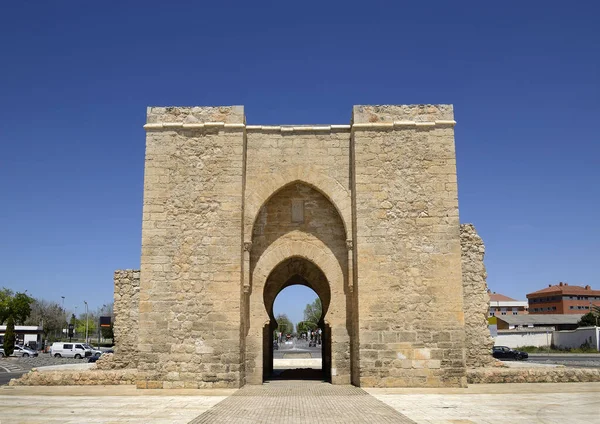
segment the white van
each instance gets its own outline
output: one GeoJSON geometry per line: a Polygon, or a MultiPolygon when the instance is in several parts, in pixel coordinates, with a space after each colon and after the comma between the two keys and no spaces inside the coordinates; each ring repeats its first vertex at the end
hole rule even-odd
{"type": "Polygon", "coordinates": [[[83,344],[81,343],[56,342],[52,344],[50,351],[51,356],[58,357],[65,357],[78,359],[91,356],[91,350],[85,348],[83,344]]]}

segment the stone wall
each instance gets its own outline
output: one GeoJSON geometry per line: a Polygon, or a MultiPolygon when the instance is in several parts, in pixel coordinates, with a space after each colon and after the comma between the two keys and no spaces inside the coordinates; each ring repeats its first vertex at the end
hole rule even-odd
{"type": "Polygon", "coordinates": [[[487,275],[484,263],[485,245],[472,224],[461,224],[460,229],[463,292],[465,320],[466,344],[466,363],[468,368],[492,366],[496,361],[491,354],[494,341],[490,334],[487,321],[490,300],[486,281],[487,275]]]}
{"type": "Polygon", "coordinates": [[[146,153],[143,208],[138,369],[144,377],[139,386],[154,387],[173,387],[173,381],[186,387],[240,387],[240,318],[244,146],[245,132],[243,107],[231,107],[187,108],[149,108],[146,127],[146,153]]]}
{"type": "Polygon", "coordinates": [[[272,271],[290,258],[302,258],[320,269],[331,288],[331,301],[325,324],[331,331],[331,374],[333,383],[373,386],[456,386],[465,385],[464,324],[452,105],[355,106],[351,125],[283,126],[246,125],[242,107],[156,107],[148,108],[139,316],[139,387],[236,387],[248,383],[262,383],[266,333],[270,320],[264,304],[265,286],[272,271]],[[303,225],[290,224],[291,201],[302,197],[309,220],[303,225]],[[272,233],[262,232],[270,220],[272,233]]]}
{"type": "Polygon", "coordinates": [[[469,384],[519,383],[555,383],[578,382],[600,382],[600,369],[594,368],[563,368],[559,367],[531,368],[509,368],[493,367],[491,368],[483,368],[469,369],[467,375],[469,384]]]}
{"type": "MultiPolygon", "coordinates": [[[[296,259],[294,268],[283,258],[278,259],[287,266],[282,270],[279,265],[270,270],[266,280],[258,275],[252,281],[252,297],[250,314],[251,328],[249,337],[253,339],[247,354],[247,374],[260,375],[255,364],[261,360],[260,351],[254,348],[262,338],[259,329],[268,318],[266,309],[269,305],[264,304],[267,292],[273,298],[276,293],[270,293],[274,286],[279,288],[289,279],[298,276],[306,278],[308,286],[313,288],[320,296],[324,292],[329,292],[332,300],[325,319],[333,330],[332,353],[333,380],[347,385],[350,381],[350,339],[348,329],[352,324],[347,312],[346,286],[347,264],[348,257],[345,228],[340,216],[334,205],[320,192],[304,183],[294,182],[277,191],[260,210],[253,228],[250,270],[253,274],[261,259],[268,256],[273,249],[283,244],[304,246],[296,259]],[[326,270],[321,270],[312,262],[305,260],[309,249],[318,252],[326,251],[335,261],[331,264],[338,267],[343,277],[337,281],[334,275],[327,275],[326,270]],[[299,208],[303,216],[301,221],[295,222],[292,215],[292,204],[299,201],[299,208]],[[319,289],[320,278],[310,281],[319,273],[310,271],[315,266],[326,279],[327,288],[319,289]],[[273,270],[279,270],[275,275],[284,281],[273,280],[273,270]]],[[[322,298],[323,303],[329,303],[329,299],[322,298]]]]}
{"type": "Polygon", "coordinates": [[[11,386],[47,386],[108,385],[133,385],[138,377],[136,369],[108,370],[86,370],[82,371],[72,370],[61,370],[40,372],[35,369],[17,379],[12,379],[9,384],[11,386]]]}
{"type": "Polygon", "coordinates": [[[464,315],[463,311],[457,190],[452,105],[420,105],[416,106],[355,106],[353,117],[353,140],[354,152],[357,286],[359,299],[360,384],[366,386],[464,386],[466,382],[464,350],[464,315]]]}
{"type": "Polygon", "coordinates": [[[138,339],[139,325],[138,326],[139,310],[140,270],[118,270],[114,272],[114,322],[113,326],[114,342],[116,347],[114,355],[110,355],[98,361],[97,365],[99,369],[107,369],[136,368],[138,360],[138,339]]]}

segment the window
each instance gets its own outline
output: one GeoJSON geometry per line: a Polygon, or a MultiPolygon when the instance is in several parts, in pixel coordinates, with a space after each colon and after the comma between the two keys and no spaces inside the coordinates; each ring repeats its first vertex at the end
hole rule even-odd
{"type": "Polygon", "coordinates": [[[64,344],[63,347],[65,349],[71,349],[73,348],[73,344],[64,344]]]}
{"type": "Polygon", "coordinates": [[[303,223],[304,221],[304,200],[302,199],[292,199],[292,222],[297,223],[303,223]]]}
{"type": "Polygon", "coordinates": [[[518,309],[517,307],[513,307],[512,309],[512,313],[513,315],[517,315],[518,313],[518,309]]]}

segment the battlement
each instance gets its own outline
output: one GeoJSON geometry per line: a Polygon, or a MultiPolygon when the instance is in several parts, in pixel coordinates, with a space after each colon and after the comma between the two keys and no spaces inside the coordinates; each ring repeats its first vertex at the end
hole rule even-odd
{"type": "Polygon", "coordinates": [[[194,107],[148,107],[147,112],[147,124],[143,127],[148,131],[173,130],[179,129],[194,130],[225,129],[232,130],[236,129],[257,132],[275,132],[288,133],[311,132],[347,132],[365,130],[389,130],[415,127],[454,126],[453,105],[357,105],[353,107],[351,124],[326,125],[246,125],[244,106],[194,107]]]}

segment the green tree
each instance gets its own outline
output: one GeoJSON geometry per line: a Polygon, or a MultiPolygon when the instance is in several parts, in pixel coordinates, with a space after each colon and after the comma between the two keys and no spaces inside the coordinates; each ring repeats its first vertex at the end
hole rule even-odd
{"type": "Polygon", "coordinates": [[[578,323],[578,327],[592,327],[597,325],[597,317],[591,312],[590,312],[586,314],[582,316],[582,317],[578,323]]]}
{"type": "MultiPolygon", "coordinates": [[[[91,338],[95,334],[97,334],[97,325],[98,319],[93,312],[89,312],[87,318],[88,334],[91,338]]],[[[81,313],[77,319],[75,325],[75,332],[79,335],[85,335],[86,331],[86,313],[81,313]]]]}
{"type": "Polygon", "coordinates": [[[33,302],[33,298],[29,297],[26,293],[17,292],[15,295],[11,289],[3,288],[0,292],[0,325],[4,324],[11,315],[14,321],[17,325],[22,324],[27,320],[31,312],[31,303],[33,302]]]}
{"type": "Polygon", "coordinates": [[[294,328],[292,323],[290,319],[288,318],[286,314],[278,314],[276,318],[277,323],[278,325],[277,330],[283,334],[292,333],[294,328]]]}
{"type": "Polygon", "coordinates": [[[302,321],[298,323],[297,322],[296,328],[298,333],[308,333],[308,332],[316,329],[317,328],[317,324],[313,322],[307,321],[302,321]]]}
{"type": "Polygon", "coordinates": [[[58,334],[62,334],[65,324],[65,312],[57,302],[51,302],[41,299],[34,299],[31,305],[31,314],[25,322],[24,325],[37,325],[42,327],[44,336],[47,341],[52,341],[56,340],[58,334]]]}
{"type": "Polygon", "coordinates": [[[5,332],[4,341],[4,347],[3,345],[5,356],[9,356],[13,354],[16,340],[16,337],[14,329],[14,320],[12,316],[9,316],[7,320],[7,327],[5,332]]]}
{"type": "Polygon", "coordinates": [[[304,321],[310,322],[316,324],[320,321],[322,314],[322,303],[320,298],[316,298],[314,302],[306,305],[304,312],[304,321]]]}

